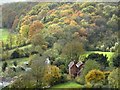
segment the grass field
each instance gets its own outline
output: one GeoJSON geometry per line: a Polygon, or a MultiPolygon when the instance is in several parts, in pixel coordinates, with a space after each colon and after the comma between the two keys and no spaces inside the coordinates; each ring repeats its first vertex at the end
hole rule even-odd
{"type": "Polygon", "coordinates": [[[59,84],[54,86],[50,88],[51,90],[55,88],[82,88],[82,85],[78,84],[74,82],[66,82],[68,83],[59,84]]]}
{"type": "Polygon", "coordinates": [[[7,38],[9,34],[9,31],[6,29],[0,29],[0,40],[4,40],[4,42],[7,38]]]}
{"type": "Polygon", "coordinates": [[[100,54],[107,55],[109,61],[111,59],[114,54],[114,52],[108,52],[96,51],[89,51],[85,52],[82,56],[86,57],[90,54],[92,53],[96,53],[100,54]]]}

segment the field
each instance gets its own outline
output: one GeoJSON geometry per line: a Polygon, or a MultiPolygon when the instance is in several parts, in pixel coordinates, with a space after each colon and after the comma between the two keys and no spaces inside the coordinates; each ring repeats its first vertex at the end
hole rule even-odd
{"type": "Polygon", "coordinates": [[[52,87],[51,86],[51,90],[57,88],[81,88],[82,86],[81,85],[74,82],[66,82],[68,83],[59,84],[52,87]]]}
{"type": "Polygon", "coordinates": [[[114,54],[114,52],[108,52],[96,51],[86,51],[82,56],[86,57],[90,54],[92,53],[96,53],[100,54],[107,55],[109,61],[111,59],[114,54]]]}
{"type": "Polygon", "coordinates": [[[9,34],[8,30],[6,29],[0,29],[0,40],[4,40],[4,42],[7,38],[9,34]]]}

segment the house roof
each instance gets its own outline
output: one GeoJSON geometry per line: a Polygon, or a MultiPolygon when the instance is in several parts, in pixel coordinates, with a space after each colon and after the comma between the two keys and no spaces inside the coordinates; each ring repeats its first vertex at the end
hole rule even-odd
{"type": "Polygon", "coordinates": [[[71,61],[68,66],[71,68],[74,64],[74,61],[71,61]]]}
{"type": "Polygon", "coordinates": [[[84,62],[80,61],[75,65],[78,67],[80,67],[83,63],[84,62]]]}

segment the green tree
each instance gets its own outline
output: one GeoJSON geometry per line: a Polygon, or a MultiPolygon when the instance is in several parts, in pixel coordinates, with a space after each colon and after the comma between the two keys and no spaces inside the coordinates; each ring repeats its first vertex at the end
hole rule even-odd
{"type": "Polygon", "coordinates": [[[45,74],[44,70],[45,72],[45,65],[46,67],[45,62],[45,57],[39,57],[39,55],[34,55],[31,59],[31,64],[30,65],[31,69],[31,73],[34,78],[36,81],[36,88],[42,88],[43,86],[43,84],[42,84],[44,81],[43,76],[44,78],[44,72],[45,74]]]}
{"type": "Polygon", "coordinates": [[[62,54],[66,56],[69,60],[73,59],[78,60],[80,55],[80,54],[84,53],[83,45],[78,41],[74,40],[76,41],[69,42],[65,45],[62,51],[62,54]]]}
{"type": "Polygon", "coordinates": [[[41,46],[45,44],[45,41],[42,34],[39,33],[35,35],[31,38],[31,41],[32,45],[36,46],[38,46],[36,45],[41,46]]]}

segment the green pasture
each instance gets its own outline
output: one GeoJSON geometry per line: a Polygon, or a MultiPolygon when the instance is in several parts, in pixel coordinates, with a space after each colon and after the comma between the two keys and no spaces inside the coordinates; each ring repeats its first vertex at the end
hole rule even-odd
{"type": "Polygon", "coordinates": [[[109,61],[111,59],[114,54],[114,52],[108,52],[96,51],[87,51],[81,56],[86,57],[90,54],[92,53],[96,53],[100,54],[107,55],[109,61]]]}

